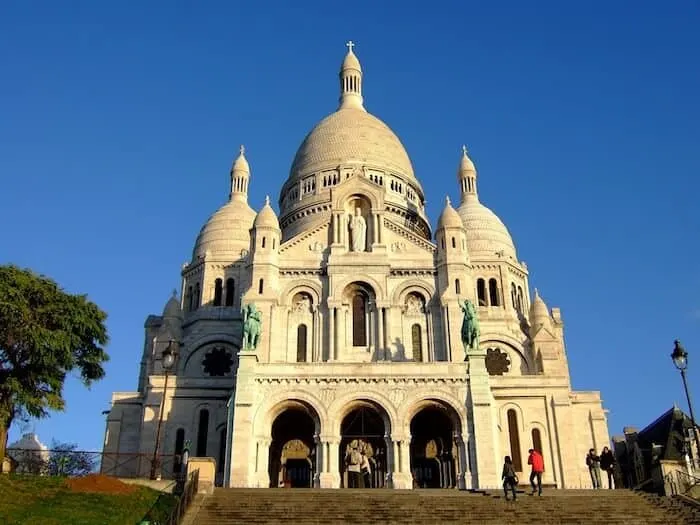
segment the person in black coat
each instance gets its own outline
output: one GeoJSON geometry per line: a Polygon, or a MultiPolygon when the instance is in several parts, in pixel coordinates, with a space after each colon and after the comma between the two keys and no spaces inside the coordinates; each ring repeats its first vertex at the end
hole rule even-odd
{"type": "Polygon", "coordinates": [[[615,458],[612,452],[609,447],[605,446],[602,451],[600,458],[600,465],[601,469],[607,473],[608,479],[608,483],[609,489],[613,489],[615,458]]]}

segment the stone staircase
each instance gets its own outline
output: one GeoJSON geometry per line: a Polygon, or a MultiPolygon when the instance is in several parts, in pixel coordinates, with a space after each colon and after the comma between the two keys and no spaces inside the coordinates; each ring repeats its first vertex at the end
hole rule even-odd
{"type": "Polygon", "coordinates": [[[625,490],[548,490],[540,497],[519,492],[517,502],[505,501],[500,491],[415,490],[411,491],[386,490],[250,489],[218,489],[195,504],[188,513],[186,524],[208,525],[259,524],[324,524],[343,523],[366,524],[511,524],[603,524],[607,525],[626,524],[700,525],[700,511],[667,498],[651,497],[625,490]]]}

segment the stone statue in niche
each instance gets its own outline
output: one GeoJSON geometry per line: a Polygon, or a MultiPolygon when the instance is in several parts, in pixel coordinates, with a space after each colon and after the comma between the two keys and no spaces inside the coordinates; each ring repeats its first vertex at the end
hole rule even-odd
{"type": "Polygon", "coordinates": [[[406,313],[410,315],[416,315],[423,314],[425,310],[424,309],[423,301],[418,297],[412,294],[409,294],[406,300],[406,313]]]}
{"type": "Polygon", "coordinates": [[[361,209],[358,207],[355,208],[355,214],[350,218],[349,225],[351,245],[351,250],[355,252],[364,252],[366,249],[366,239],[367,225],[365,220],[361,213],[361,209]]]}
{"type": "Polygon", "coordinates": [[[296,313],[306,313],[310,311],[311,307],[311,302],[308,296],[302,295],[295,300],[293,307],[293,311],[296,313]]]}

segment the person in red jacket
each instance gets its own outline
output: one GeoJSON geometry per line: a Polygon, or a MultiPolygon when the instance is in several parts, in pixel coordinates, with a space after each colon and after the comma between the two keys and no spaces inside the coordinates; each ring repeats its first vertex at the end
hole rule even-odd
{"type": "Polygon", "coordinates": [[[529,449],[528,464],[532,466],[532,470],[529,479],[531,484],[533,496],[536,491],[540,497],[542,494],[542,474],[544,471],[544,461],[542,455],[537,451],[533,449],[529,449]],[[535,484],[535,478],[537,481],[537,487],[535,484]]]}

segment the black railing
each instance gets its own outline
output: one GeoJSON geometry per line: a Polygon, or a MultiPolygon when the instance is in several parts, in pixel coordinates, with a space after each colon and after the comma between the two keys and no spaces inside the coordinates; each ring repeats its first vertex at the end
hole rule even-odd
{"type": "MultiPolygon", "coordinates": [[[[149,476],[153,459],[152,453],[108,453],[63,449],[53,449],[43,450],[8,448],[6,454],[11,464],[11,471],[20,474],[48,475],[74,477],[97,473],[115,477],[128,478],[145,478],[149,476]]],[[[178,475],[183,469],[179,455],[160,455],[158,459],[158,474],[161,479],[177,479],[178,475]]]]}
{"type": "Polygon", "coordinates": [[[169,518],[165,523],[165,525],[180,525],[182,522],[186,512],[193,502],[198,491],[199,474],[199,470],[194,470],[190,475],[182,488],[182,492],[179,494],[179,498],[175,507],[172,511],[169,518]]]}

